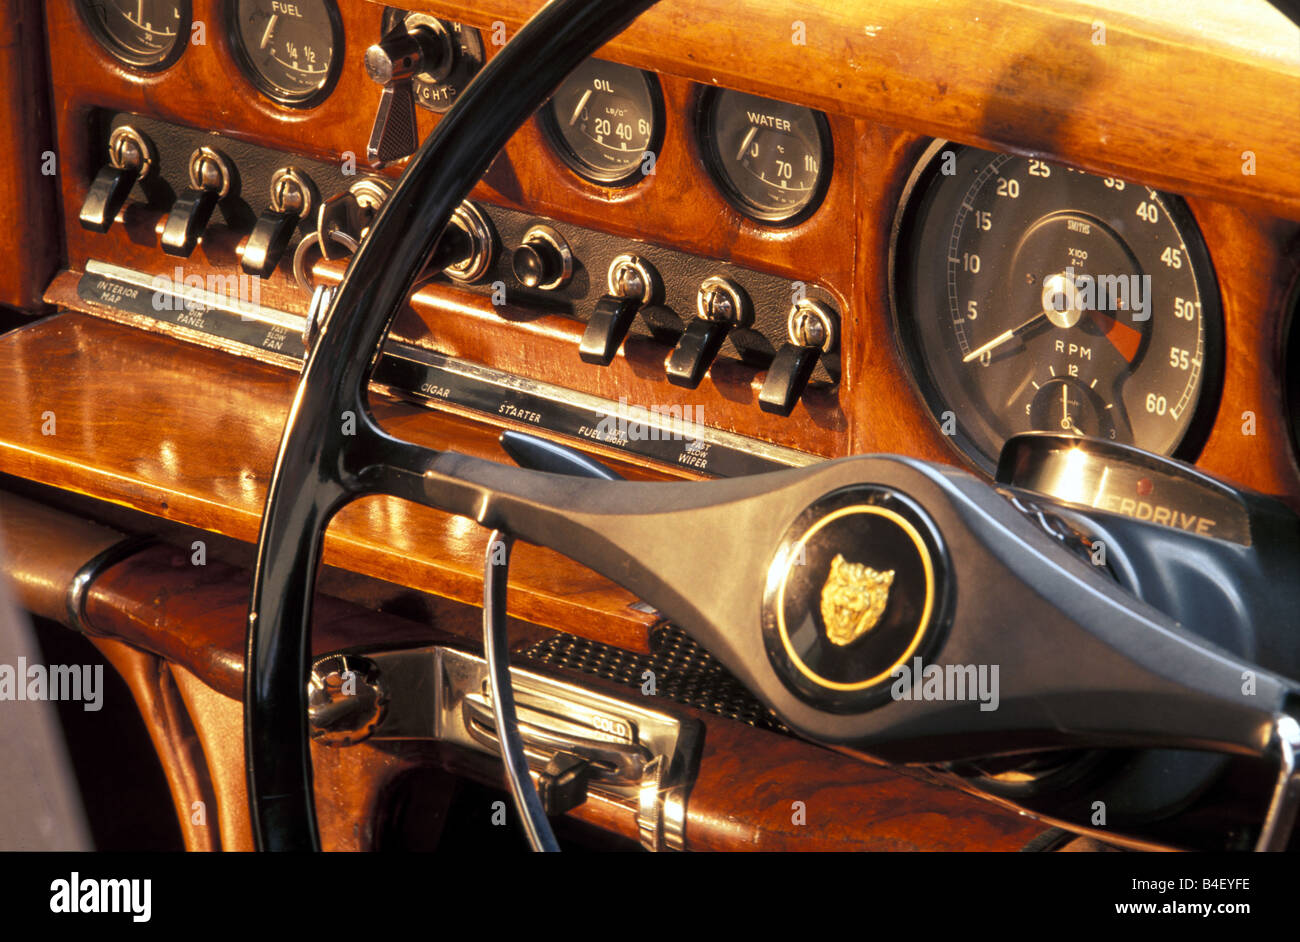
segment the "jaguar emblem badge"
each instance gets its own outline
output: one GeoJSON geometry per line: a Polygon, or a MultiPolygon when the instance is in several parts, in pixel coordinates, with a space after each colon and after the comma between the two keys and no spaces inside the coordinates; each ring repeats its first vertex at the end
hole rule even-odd
{"type": "Polygon", "coordinates": [[[855,641],[878,624],[886,609],[895,574],[895,570],[881,572],[862,564],[847,562],[841,554],[837,554],[832,561],[830,570],[821,592],[820,607],[823,622],[829,640],[836,645],[845,646],[855,641]]]}

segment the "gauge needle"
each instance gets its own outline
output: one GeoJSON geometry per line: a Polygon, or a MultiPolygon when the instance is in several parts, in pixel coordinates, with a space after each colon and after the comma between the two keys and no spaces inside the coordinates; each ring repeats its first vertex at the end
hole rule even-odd
{"type": "Polygon", "coordinates": [[[593,89],[587,89],[581,98],[573,112],[568,123],[570,127],[575,124],[593,93],[593,89]]]}
{"type": "Polygon", "coordinates": [[[741,161],[745,153],[756,134],[758,129],[757,125],[751,125],[750,130],[744,138],[737,152],[735,159],[737,162],[741,161]]]}
{"type": "Polygon", "coordinates": [[[1013,338],[1035,324],[1042,318],[1047,316],[1047,311],[1041,311],[1018,326],[1004,332],[963,357],[963,362],[970,362],[979,358],[985,353],[990,351],[1013,338]]]}
{"type": "Polygon", "coordinates": [[[259,49],[265,49],[270,41],[279,14],[273,14],[268,22],[268,24],[260,43],[259,49]]]}

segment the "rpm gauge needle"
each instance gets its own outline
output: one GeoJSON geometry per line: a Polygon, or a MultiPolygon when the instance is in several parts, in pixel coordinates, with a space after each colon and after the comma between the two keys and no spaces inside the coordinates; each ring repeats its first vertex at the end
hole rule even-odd
{"type": "Polygon", "coordinates": [[[963,357],[963,363],[970,362],[979,358],[985,353],[994,349],[1018,335],[1037,323],[1041,319],[1047,316],[1047,311],[1041,311],[1018,326],[1004,332],[963,357]]]}

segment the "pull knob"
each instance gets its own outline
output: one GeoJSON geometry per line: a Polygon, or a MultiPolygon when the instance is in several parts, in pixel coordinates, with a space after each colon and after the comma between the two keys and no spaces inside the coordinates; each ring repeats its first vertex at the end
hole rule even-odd
{"type": "Polygon", "coordinates": [[[432,24],[399,25],[366,51],[365,67],[371,78],[385,87],[367,148],[367,159],[376,166],[409,156],[417,149],[418,140],[413,80],[418,74],[429,74],[439,81],[449,74],[454,63],[455,48],[448,33],[435,20],[432,24]]]}
{"type": "Polygon", "coordinates": [[[272,175],[270,207],[260,215],[246,244],[240,265],[247,273],[263,277],[269,276],[279,263],[300,220],[310,212],[316,201],[315,185],[305,174],[293,167],[282,167],[272,175]]]}
{"type": "Polygon", "coordinates": [[[229,195],[233,185],[234,174],[227,157],[207,146],[198,149],[191,155],[189,166],[190,188],[178,198],[168,215],[162,237],[162,249],[167,254],[180,257],[189,257],[206,229],[212,213],[219,201],[229,195]]]}
{"type": "Polygon", "coordinates": [[[109,163],[98,171],[78,216],[81,226],[90,231],[106,233],[124,205],[135,183],[146,178],[154,166],[154,152],[148,141],[132,127],[124,125],[113,130],[109,142],[109,163]]]}
{"type": "Polygon", "coordinates": [[[541,290],[555,290],[564,286],[571,278],[573,270],[573,256],[566,240],[550,227],[538,225],[531,228],[526,232],[521,244],[512,254],[512,269],[517,280],[526,287],[541,290]]]}
{"type": "Polygon", "coordinates": [[[599,298],[585,329],[580,345],[579,356],[585,362],[605,366],[609,365],[623,343],[641,305],[652,303],[662,289],[657,273],[648,263],[636,256],[624,254],[615,258],[610,266],[607,279],[610,293],[599,298]]]}
{"type": "Polygon", "coordinates": [[[789,342],[783,345],[774,358],[760,392],[759,405],[763,411],[784,416],[789,415],[803,393],[822,354],[833,350],[838,342],[838,321],[833,309],[819,301],[804,298],[793,306],[787,320],[789,342]]]}
{"type": "Polygon", "coordinates": [[[697,314],[678,341],[666,363],[666,372],[669,383],[694,390],[698,386],[718,354],[729,332],[736,327],[748,327],[753,321],[753,311],[749,298],[741,287],[728,279],[715,276],[705,280],[697,293],[697,314]]]}

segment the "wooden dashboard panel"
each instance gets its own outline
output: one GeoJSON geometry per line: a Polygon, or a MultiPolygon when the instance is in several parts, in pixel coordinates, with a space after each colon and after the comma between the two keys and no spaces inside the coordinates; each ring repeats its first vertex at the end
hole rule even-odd
{"type": "MultiPolygon", "coordinates": [[[[731,3],[664,1],[601,55],[660,72],[669,127],[653,179],[620,190],[576,178],[545,145],[536,122],[525,124],[474,191],[476,199],[821,284],[837,298],[844,314],[843,379],[837,396],[810,396],[789,420],[762,414],[753,402],[763,373],[741,365],[717,369],[696,392],[684,392],[659,379],[664,346],[635,341],[606,369],[577,360],[578,323],[499,309],[446,283],[425,285],[396,329],[424,346],[611,399],[703,405],[709,424],[820,455],[890,452],[962,464],[915,391],[897,348],[889,301],[889,238],[905,179],[931,135],[1052,158],[1187,193],[1219,275],[1228,336],[1223,399],[1199,464],[1239,483],[1300,503],[1300,474],[1293,458],[1280,380],[1284,301],[1300,264],[1300,188],[1293,102],[1300,99],[1300,56],[1252,47],[1250,17],[1240,30],[1189,32],[1169,20],[1106,12],[1104,45],[1095,43],[1094,10],[1073,4],[947,3],[800,4],[795,33],[789,5],[766,0],[746,5],[743,25],[731,3]],[[759,226],[733,210],[710,183],[691,129],[699,89],[713,85],[736,87],[827,110],[837,159],[824,205],[804,223],[785,230],[759,226]],[[1217,69],[1228,68],[1257,92],[1246,99],[1226,94],[1217,69]],[[1242,175],[1239,140],[1250,140],[1257,173],[1242,175]],[[1242,434],[1249,413],[1255,434],[1242,434]]],[[[75,278],[94,257],[155,274],[171,274],[177,262],[159,250],[160,213],[132,206],[106,236],[87,232],[75,220],[89,181],[105,158],[89,121],[96,108],[136,112],[326,161],[363,153],[381,91],[363,72],[360,50],[380,33],[381,3],[340,0],[347,40],[338,83],[326,102],[305,112],[281,107],[258,95],[229,54],[218,0],[194,0],[193,17],[215,27],[163,72],[139,75],[119,67],[91,38],[70,0],[52,0],[47,9],[67,259],[46,297],[60,306],[94,312],[75,292],[75,278]]],[[[239,470],[249,482],[232,488],[225,467],[190,438],[182,474],[162,463],[124,475],[125,451],[70,456],[59,443],[10,435],[5,470],[57,469],[55,483],[251,540],[292,376],[285,372],[156,339],[138,340],[161,359],[148,416],[184,415],[188,394],[157,379],[190,357],[252,389],[245,407],[261,410],[259,444],[239,470]],[[185,498],[162,504],[170,488],[185,498]]],[[[354,532],[347,514],[335,526],[340,564],[469,600],[478,594],[477,549],[450,536],[435,540],[432,516],[419,532],[459,562],[439,568],[437,551],[412,561],[384,549],[387,530],[406,522],[406,510],[381,525],[384,510],[354,532]]],[[[484,28],[489,57],[494,23],[511,33],[536,6],[535,0],[505,0],[489,5],[409,0],[404,4],[484,28]]],[[[481,424],[385,405],[390,422],[433,429],[461,449],[494,451],[491,432],[481,424]]],[[[192,274],[230,272],[237,263],[241,234],[216,227],[183,267],[192,274]]],[[[304,314],[308,302],[282,268],[264,285],[267,304],[304,314]]],[[[542,621],[571,614],[543,590],[525,614],[542,621]]],[[[23,356],[53,355],[52,341],[34,336],[10,341],[23,356]]],[[[607,583],[578,581],[574,594],[612,592],[607,583]]],[[[109,364],[121,383],[132,373],[125,359],[109,364]]],[[[419,128],[426,135],[438,119],[421,108],[419,128]]],[[[318,276],[338,279],[342,266],[321,264],[318,276]]],[[[126,350],[138,343],[134,335],[112,334],[126,350]]],[[[77,322],[87,337],[101,328],[77,322]]]]}

